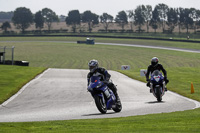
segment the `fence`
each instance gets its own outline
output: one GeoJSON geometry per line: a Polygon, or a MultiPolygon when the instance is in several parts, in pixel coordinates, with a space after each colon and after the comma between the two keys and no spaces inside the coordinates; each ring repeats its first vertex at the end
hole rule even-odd
{"type": "Polygon", "coordinates": [[[5,47],[0,46],[0,64],[12,64],[13,66],[14,62],[14,49],[15,47],[14,46],[10,47],[3,46],[5,47]]]}

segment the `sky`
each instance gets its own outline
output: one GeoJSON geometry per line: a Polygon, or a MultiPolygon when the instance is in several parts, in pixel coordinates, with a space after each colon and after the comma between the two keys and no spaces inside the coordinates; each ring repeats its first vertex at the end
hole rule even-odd
{"type": "Polygon", "coordinates": [[[107,13],[115,17],[120,11],[125,10],[123,11],[133,10],[138,6],[143,4],[144,5],[152,5],[153,9],[157,4],[163,3],[173,8],[181,7],[185,8],[189,8],[194,7],[192,8],[200,9],[200,1],[198,0],[98,0],[100,1],[94,0],[0,0],[0,11],[8,12],[9,11],[14,11],[16,8],[21,7],[25,7],[30,9],[32,13],[36,13],[38,11],[43,9],[44,8],[49,8],[54,11],[57,15],[63,15],[68,16],[69,11],[74,10],[79,10],[80,13],[84,13],[82,12],[89,10],[93,13],[97,14],[98,15],[102,15],[103,13],[107,13]]]}

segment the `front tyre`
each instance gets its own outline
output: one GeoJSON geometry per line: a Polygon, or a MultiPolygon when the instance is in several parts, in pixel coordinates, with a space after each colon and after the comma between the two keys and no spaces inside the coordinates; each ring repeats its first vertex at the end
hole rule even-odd
{"type": "Polygon", "coordinates": [[[94,96],[95,102],[95,103],[99,111],[103,114],[105,114],[107,111],[106,104],[101,97],[100,97],[96,95],[94,96]]]}
{"type": "Polygon", "coordinates": [[[156,88],[156,90],[157,94],[156,92],[157,101],[160,102],[162,101],[162,96],[160,88],[156,88]]]}
{"type": "Polygon", "coordinates": [[[117,102],[115,105],[115,107],[111,108],[116,112],[120,112],[122,110],[122,106],[121,101],[117,102]]]}

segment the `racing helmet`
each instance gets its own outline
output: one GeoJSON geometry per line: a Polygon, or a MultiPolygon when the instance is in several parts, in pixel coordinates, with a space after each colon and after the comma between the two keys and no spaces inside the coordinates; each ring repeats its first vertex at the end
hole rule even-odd
{"type": "Polygon", "coordinates": [[[88,64],[90,72],[95,72],[95,71],[98,67],[98,61],[93,59],[94,60],[90,60],[88,64]]]}
{"type": "Polygon", "coordinates": [[[153,67],[157,66],[157,65],[159,61],[159,59],[157,57],[153,57],[151,60],[151,64],[153,67]]]}

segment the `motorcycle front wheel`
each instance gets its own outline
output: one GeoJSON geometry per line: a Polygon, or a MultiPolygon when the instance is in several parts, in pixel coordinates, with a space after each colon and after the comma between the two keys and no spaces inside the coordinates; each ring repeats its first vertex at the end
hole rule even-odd
{"type": "Polygon", "coordinates": [[[160,88],[156,88],[156,93],[157,101],[160,102],[162,101],[162,96],[160,88]]]}
{"type": "Polygon", "coordinates": [[[114,108],[111,108],[116,112],[120,112],[122,109],[122,105],[120,100],[118,103],[117,102],[114,108]]]}
{"type": "Polygon", "coordinates": [[[105,114],[107,111],[106,104],[101,97],[100,97],[96,95],[94,96],[95,102],[95,103],[99,111],[103,114],[105,114]]]}

